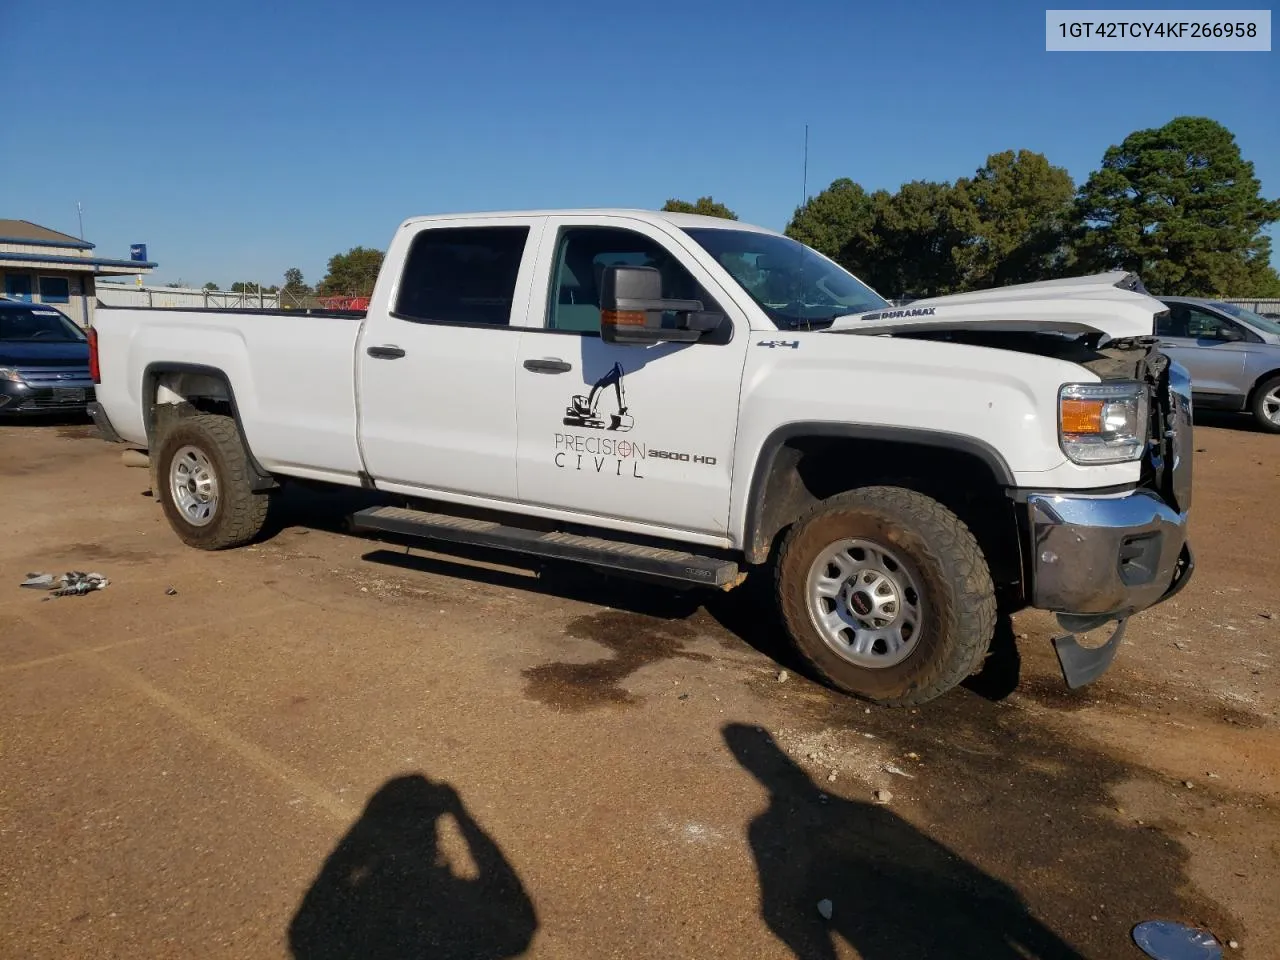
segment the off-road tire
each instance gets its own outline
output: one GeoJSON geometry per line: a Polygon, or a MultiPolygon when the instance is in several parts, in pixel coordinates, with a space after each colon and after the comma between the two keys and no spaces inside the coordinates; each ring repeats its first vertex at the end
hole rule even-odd
{"type": "Polygon", "coordinates": [[[775,571],[775,586],[782,619],[799,653],[820,676],[840,690],[886,706],[911,706],[925,703],[949,691],[981,667],[995,629],[997,614],[995,591],[988,564],[971,530],[951,511],[930,497],[902,487],[878,486],[843,492],[814,505],[791,526],[780,548],[775,571]],[[905,557],[919,572],[926,610],[916,647],[900,664],[881,668],[860,666],[843,658],[825,643],[809,612],[807,583],[810,570],[820,553],[839,540],[855,538],[880,543],[905,557]]]}
{"type": "Polygon", "coordinates": [[[229,416],[202,414],[172,421],[162,435],[154,459],[154,495],[159,498],[170,525],[185,544],[201,549],[216,550],[239,546],[252,541],[261,531],[266,521],[270,495],[253,491],[248,455],[234,419],[229,416]],[[213,518],[204,527],[187,522],[174,500],[170,479],[171,464],[176,453],[185,446],[195,446],[210,460],[218,481],[218,499],[213,518]]]}
{"type": "Polygon", "coordinates": [[[1272,376],[1257,386],[1253,393],[1250,404],[1250,411],[1256,424],[1261,430],[1272,433],[1280,433],[1280,425],[1268,418],[1265,413],[1263,406],[1263,401],[1266,395],[1280,385],[1280,376],[1272,376]]]}

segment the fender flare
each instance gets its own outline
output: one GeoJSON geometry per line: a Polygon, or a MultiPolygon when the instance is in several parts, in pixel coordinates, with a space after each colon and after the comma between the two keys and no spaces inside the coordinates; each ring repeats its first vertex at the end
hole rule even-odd
{"type": "Polygon", "coordinates": [[[994,447],[982,440],[965,435],[919,428],[910,428],[835,422],[804,421],[785,424],[773,430],[765,439],[757,456],[748,491],[748,499],[742,543],[748,562],[761,563],[767,558],[775,531],[765,530],[767,485],[777,463],[780,453],[791,440],[812,437],[895,442],[952,451],[975,457],[986,465],[997,482],[1005,489],[1016,487],[1016,480],[1006,460],[994,447]]]}
{"type": "Polygon", "coordinates": [[[260,492],[278,488],[279,482],[264,469],[254,454],[249,444],[230,377],[222,370],[213,366],[184,362],[153,361],[143,371],[141,396],[145,414],[145,425],[149,448],[154,448],[156,420],[154,413],[156,388],[161,375],[171,373],[187,373],[205,376],[220,382],[225,386],[232,417],[245,450],[247,463],[252,473],[252,490],[260,492]]]}

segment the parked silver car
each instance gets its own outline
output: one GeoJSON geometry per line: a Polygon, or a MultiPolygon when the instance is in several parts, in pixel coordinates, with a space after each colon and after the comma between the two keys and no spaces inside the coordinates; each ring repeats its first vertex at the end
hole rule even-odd
{"type": "Polygon", "coordinates": [[[1155,332],[1167,354],[1186,367],[1192,377],[1193,401],[1199,407],[1249,412],[1263,430],[1280,433],[1280,321],[1267,318],[1239,306],[1211,300],[1182,297],[1160,297],[1170,311],[1157,317],[1155,332]]]}

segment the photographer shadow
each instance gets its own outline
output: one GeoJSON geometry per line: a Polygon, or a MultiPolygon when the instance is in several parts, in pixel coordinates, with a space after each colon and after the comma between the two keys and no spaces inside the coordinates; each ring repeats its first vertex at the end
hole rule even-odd
{"type": "Polygon", "coordinates": [[[327,859],[294,916],[288,931],[290,948],[296,960],[402,960],[425,958],[492,960],[516,956],[528,949],[538,925],[532,902],[498,845],[480,828],[452,787],[417,774],[390,779],[369,801],[363,813],[327,859]],[[464,870],[441,848],[441,827],[451,820],[466,850],[464,870]]]}
{"type": "Polygon", "coordinates": [[[1083,960],[1082,955],[1032,915],[1015,891],[921,832],[881,804],[865,803],[825,794],[763,729],[744,724],[728,724],[723,730],[724,740],[737,760],[768,792],[768,808],[749,823],[747,834],[759,874],[761,915],[769,930],[801,960],[835,960],[837,941],[845,940],[863,960],[905,960],[943,957],[988,960],[1083,960]],[[830,903],[829,919],[817,908],[824,900],[830,903]]]}

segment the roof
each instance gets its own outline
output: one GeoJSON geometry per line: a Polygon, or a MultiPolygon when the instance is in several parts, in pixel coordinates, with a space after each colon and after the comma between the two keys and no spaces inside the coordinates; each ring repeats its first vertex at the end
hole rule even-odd
{"type": "Polygon", "coordinates": [[[154,268],[159,264],[152,262],[114,259],[110,258],[19,253],[13,253],[0,250],[0,261],[13,262],[66,265],[70,267],[78,267],[88,272],[97,267],[126,268],[137,268],[137,272],[154,268]]]}
{"type": "Polygon", "coordinates": [[[0,219],[0,242],[7,242],[34,245],[46,245],[68,247],[80,249],[92,249],[94,245],[83,240],[24,220],[0,219]]]}
{"type": "Polygon", "coordinates": [[[435,221],[464,218],[537,217],[558,216],[613,216],[635,219],[651,223],[663,222],[679,228],[735,229],[761,233],[776,234],[773,230],[740,221],[703,215],[628,208],[574,208],[570,209],[545,209],[502,211],[458,212],[414,217],[404,221],[404,226],[435,221]]]}

